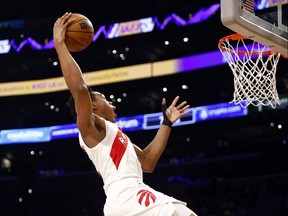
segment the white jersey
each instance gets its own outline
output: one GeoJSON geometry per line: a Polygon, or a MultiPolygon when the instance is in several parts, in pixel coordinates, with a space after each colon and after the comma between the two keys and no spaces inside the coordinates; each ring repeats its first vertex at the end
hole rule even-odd
{"type": "Polygon", "coordinates": [[[106,136],[99,144],[92,148],[87,147],[79,134],[80,145],[86,152],[93,163],[97,171],[102,178],[104,183],[104,189],[106,196],[106,202],[104,208],[104,212],[105,216],[153,216],[171,216],[175,210],[175,207],[171,204],[174,202],[186,204],[153,189],[144,183],[143,182],[143,173],[133,145],[128,137],[120,129],[117,124],[105,121],[106,131],[106,136]]]}

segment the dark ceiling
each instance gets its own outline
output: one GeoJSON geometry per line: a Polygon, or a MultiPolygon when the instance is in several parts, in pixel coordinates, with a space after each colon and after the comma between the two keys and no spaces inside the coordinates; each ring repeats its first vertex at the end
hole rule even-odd
{"type": "Polygon", "coordinates": [[[25,3],[20,0],[13,0],[9,1],[3,1],[1,4],[2,8],[6,9],[1,12],[1,20],[23,19],[31,19],[53,17],[55,18],[68,11],[81,13],[86,15],[89,17],[96,17],[100,24],[108,24],[120,21],[126,21],[148,16],[165,16],[170,13],[181,12],[186,13],[190,13],[204,6],[209,6],[215,3],[219,3],[219,1],[212,0],[208,2],[204,2],[200,0],[195,0],[191,1],[187,0],[172,0],[168,1],[162,0],[124,0],[120,1],[114,0],[99,1],[83,0],[48,0],[44,2],[40,2],[33,0],[26,0],[25,3]]]}
{"type": "MultiPolygon", "coordinates": [[[[13,38],[20,43],[22,34],[43,42],[52,39],[52,30],[54,21],[66,11],[81,13],[89,17],[95,28],[117,22],[134,20],[141,18],[157,16],[162,19],[174,12],[186,20],[202,8],[210,6],[220,2],[215,0],[211,1],[196,0],[192,1],[184,0],[171,1],[157,0],[125,0],[121,1],[109,0],[98,2],[87,0],[64,0],[60,1],[52,0],[41,1],[29,0],[25,1],[15,0],[1,2],[1,8],[0,21],[25,20],[25,28],[13,29],[1,29],[0,39],[13,38]]],[[[157,61],[182,57],[217,50],[217,43],[220,38],[233,32],[222,25],[220,19],[220,9],[207,20],[200,23],[179,27],[172,23],[167,26],[163,31],[158,30],[149,33],[108,40],[102,37],[90,45],[85,51],[73,54],[84,72],[157,61]],[[112,48],[123,51],[129,46],[125,61],[111,53],[112,48]],[[188,43],[181,42],[184,37],[190,38],[188,43]],[[163,45],[165,40],[170,40],[170,46],[163,45]]],[[[169,76],[110,84],[92,87],[107,95],[113,94],[121,96],[122,92],[127,92],[129,96],[120,103],[116,103],[118,116],[127,116],[159,111],[161,99],[164,95],[170,101],[175,95],[180,95],[182,99],[188,100],[192,107],[216,103],[232,101],[233,91],[233,80],[232,73],[228,65],[222,66],[169,76]],[[186,92],[180,88],[182,84],[187,84],[189,88],[186,92]],[[168,87],[168,93],[162,93],[162,87],[168,87]]],[[[67,91],[48,94],[6,97],[0,98],[1,105],[0,112],[0,129],[18,128],[62,124],[74,122],[65,105],[69,93],[67,91]],[[45,101],[60,108],[59,112],[52,111],[45,106],[45,101]]],[[[51,62],[58,59],[54,49],[39,51],[33,50],[28,46],[18,53],[14,52],[0,55],[0,82],[23,81],[61,76],[60,68],[52,66],[51,62]]],[[[287,60],[281,58],[277,75],[279,93],[287,93],[287,60]]],[[[278,115],[278,110],[268,115],[278,115]]],[[[228,134],[235,134],[232,130],[228,134]]],[[[261,123],[256,127],[261,127],[261,123]]]]}

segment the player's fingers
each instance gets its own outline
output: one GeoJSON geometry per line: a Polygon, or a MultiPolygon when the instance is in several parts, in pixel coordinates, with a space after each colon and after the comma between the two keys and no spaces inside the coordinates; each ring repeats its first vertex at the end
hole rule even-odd
{"type": "Polygon", "coordinates": [[[69,19],[72,15],[72,13],[70,12],[68,13],[67,11],[60,19],[59,21],[64,25],[68,25],[73,21],[75,20],[71,19],[69,21],[69,19]]]}
{"type": "Polygon", "coordinates": [[[184,105],[185,106],[187,103],[187,101],[183,101],[183,102],[179,104],[176,108],[178,109],[182,109],[184,105]]]}
{"type": "Polygon", "coordinates": [[[60,18],[63,20],[65,20],[66,18],[66,20],[70,17],[72,13],[71,12],[67,12],[60,18]]]}
{"type": "Polygon", "coordinates": [[[176,96],[172,103],[171,104],[171,105],[176,107],[176,105],[179,99],[179,96],[176,96]]]}
{"type": "Polygon", "coordinates": [[[187,109],[191,108],[189,107],[191,106],[187,105],[186,106],[178,110],[182,115],[185,115],[189,113],[190,112],[192,111],[187,109]]]}
{"type": "Polygon", "coordinates": [[[190,110],[186,111],[182,113],[181,112],[181,116],[184,116],[188,114],[189,112],[190,114],[190,110]]]}
{"type": "MultiPolygon", "coordinates": [[[[191,105],[187,105],[179,110],[181,110],[181,112],[182,112],[189,108],[190,106],[191,105]]],[[[191,111],[186,111],[189,112],[191,111]]]]}

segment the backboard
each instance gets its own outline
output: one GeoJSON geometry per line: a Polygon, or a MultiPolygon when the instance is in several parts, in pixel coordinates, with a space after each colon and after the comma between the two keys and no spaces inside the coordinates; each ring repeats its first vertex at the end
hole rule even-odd
{"type": "Polygon", "coordinates": [[[222,24],[233,31],[242,35],[252,40],[271,48],[273,50],[280,53],[285,56],[288,56],[288,31],[287,33],[288,25],[288,0],[221,0],[221,20],[222,24]]]}

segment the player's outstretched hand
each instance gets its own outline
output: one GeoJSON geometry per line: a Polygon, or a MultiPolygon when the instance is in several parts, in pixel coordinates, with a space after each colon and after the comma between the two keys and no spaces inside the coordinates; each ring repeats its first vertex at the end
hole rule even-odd
{"type": "Polygon", "coordinates": [[[163,120],[163,124],[164,124],[171,127],[173,123],[175,123],[178,119],[187,114],[191,111],[190,110],[186,110],[191,106],[188,104],[187,105],[187,101],[184,101],[177,105],[179,98],[177,95],[171,104],[167,109],[166,104],[166,100],[164,97],[162,100],[162,104],[163,120]]]}

